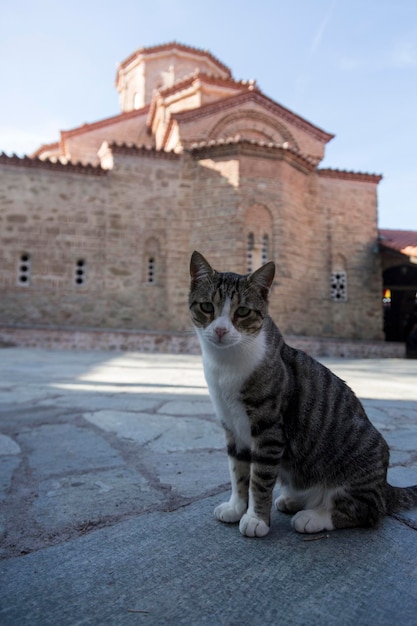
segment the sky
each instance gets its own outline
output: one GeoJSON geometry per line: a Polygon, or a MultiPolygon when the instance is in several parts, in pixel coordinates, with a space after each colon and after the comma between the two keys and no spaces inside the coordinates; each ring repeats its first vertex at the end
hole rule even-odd
{"type": "Polygon", "coordinates": [[[0,152],[29,154],[42,144],[58,141],[60,132],[118,114],[120,110],[115,83],[117,65],[139,48],[176,41],[186,45],[208,50],[231,69],[234,79],[255,79],[262,93],[336,137],[326,146],[326,155],[320,166],[384,175],[378,189],[378,227],[417,230],[417,0],[120,0],[116,1],[100,0],[0,0],[0,152]]]}

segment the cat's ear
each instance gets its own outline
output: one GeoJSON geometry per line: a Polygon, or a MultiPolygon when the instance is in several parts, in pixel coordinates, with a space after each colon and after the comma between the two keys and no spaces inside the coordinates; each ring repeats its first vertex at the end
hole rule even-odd
{"type": "Polygon", "coordinates": [[[275,274],[275,266],[274,262],[270,261],[251,274],[248,279],[251,283],[263,289],[269,290],[272,284],[275,274]]]}
{"type": "Polygon", "coordinates": [[[200,252],[194,251],[191,257],[190,266],[190,274],[193,281],[198,280],[205,277],[211,276],[215,273],[213,269],[208,262],[200,252]]]}

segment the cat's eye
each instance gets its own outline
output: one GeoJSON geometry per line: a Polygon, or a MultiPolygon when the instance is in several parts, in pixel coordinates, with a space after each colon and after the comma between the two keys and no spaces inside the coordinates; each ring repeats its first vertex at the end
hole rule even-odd
{"type": "Polygon", "coordinates": [[[251,312],[251,310],[247,307],[243,306],[239,306],[236,310],[236,312],[237,316],[243,318],[248,316],[251,312]]]}
{"type": "Polygon", "coordinates": [[[210,302],[204,302],[200,303],[200,308],[203,313],[208,314],[212,314],[214,311],[214,307],[212,303],[210,302]]]}

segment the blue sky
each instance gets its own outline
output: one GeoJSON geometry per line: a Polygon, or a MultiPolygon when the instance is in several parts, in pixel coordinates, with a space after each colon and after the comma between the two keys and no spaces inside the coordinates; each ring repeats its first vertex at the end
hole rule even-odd
{"type": "Polygon", "coordinates": [[[381,174],[385,177],[379,186],[379,227],[417,230],[417,2],[413,0],[254,0],[121,0],[117,2],[90,0],[16,0],[9,2],[2,0],[0,8],[0,151],[21,154],[30,153],[42,143],[57,141],[60,132],[119,113],[118,95],[114,85],[117,64],[138,48],[176,40],[187,45],[207,49],[229,67],[236,79],[254,79],[265,94],[336,137],[329,143],[321,166],[381,174]]]}

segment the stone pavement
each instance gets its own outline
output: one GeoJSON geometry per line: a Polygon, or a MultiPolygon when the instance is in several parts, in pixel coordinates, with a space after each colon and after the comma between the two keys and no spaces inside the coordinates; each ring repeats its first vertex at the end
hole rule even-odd
{"type": "MultiPolygon", "coordinates": [[[[4,626],[45,626],[166,624],[209,625],[333,625],[405,626],[417,624],[417,511],[405,513],[398,518],[386,518],[378,530],[355,529],[314,536],[299,535],[291,529],[288,516],[274,511],[270,535],[262,539],[242,538],[236,526],[222,525],[213,518],[213,507],[228,495],[228,469],[222,430],[214,418],[198,356],[103,352],[73,352],[7,348],[0,350],[0,519],[1,544],[0,583],[0,623],[4,626]]],[[[392,447],[390,478],[393,485],[417,484],[417,360],[322,360],[348,382],[362,399],[373,422],[382,432],[392,447]]]]}

